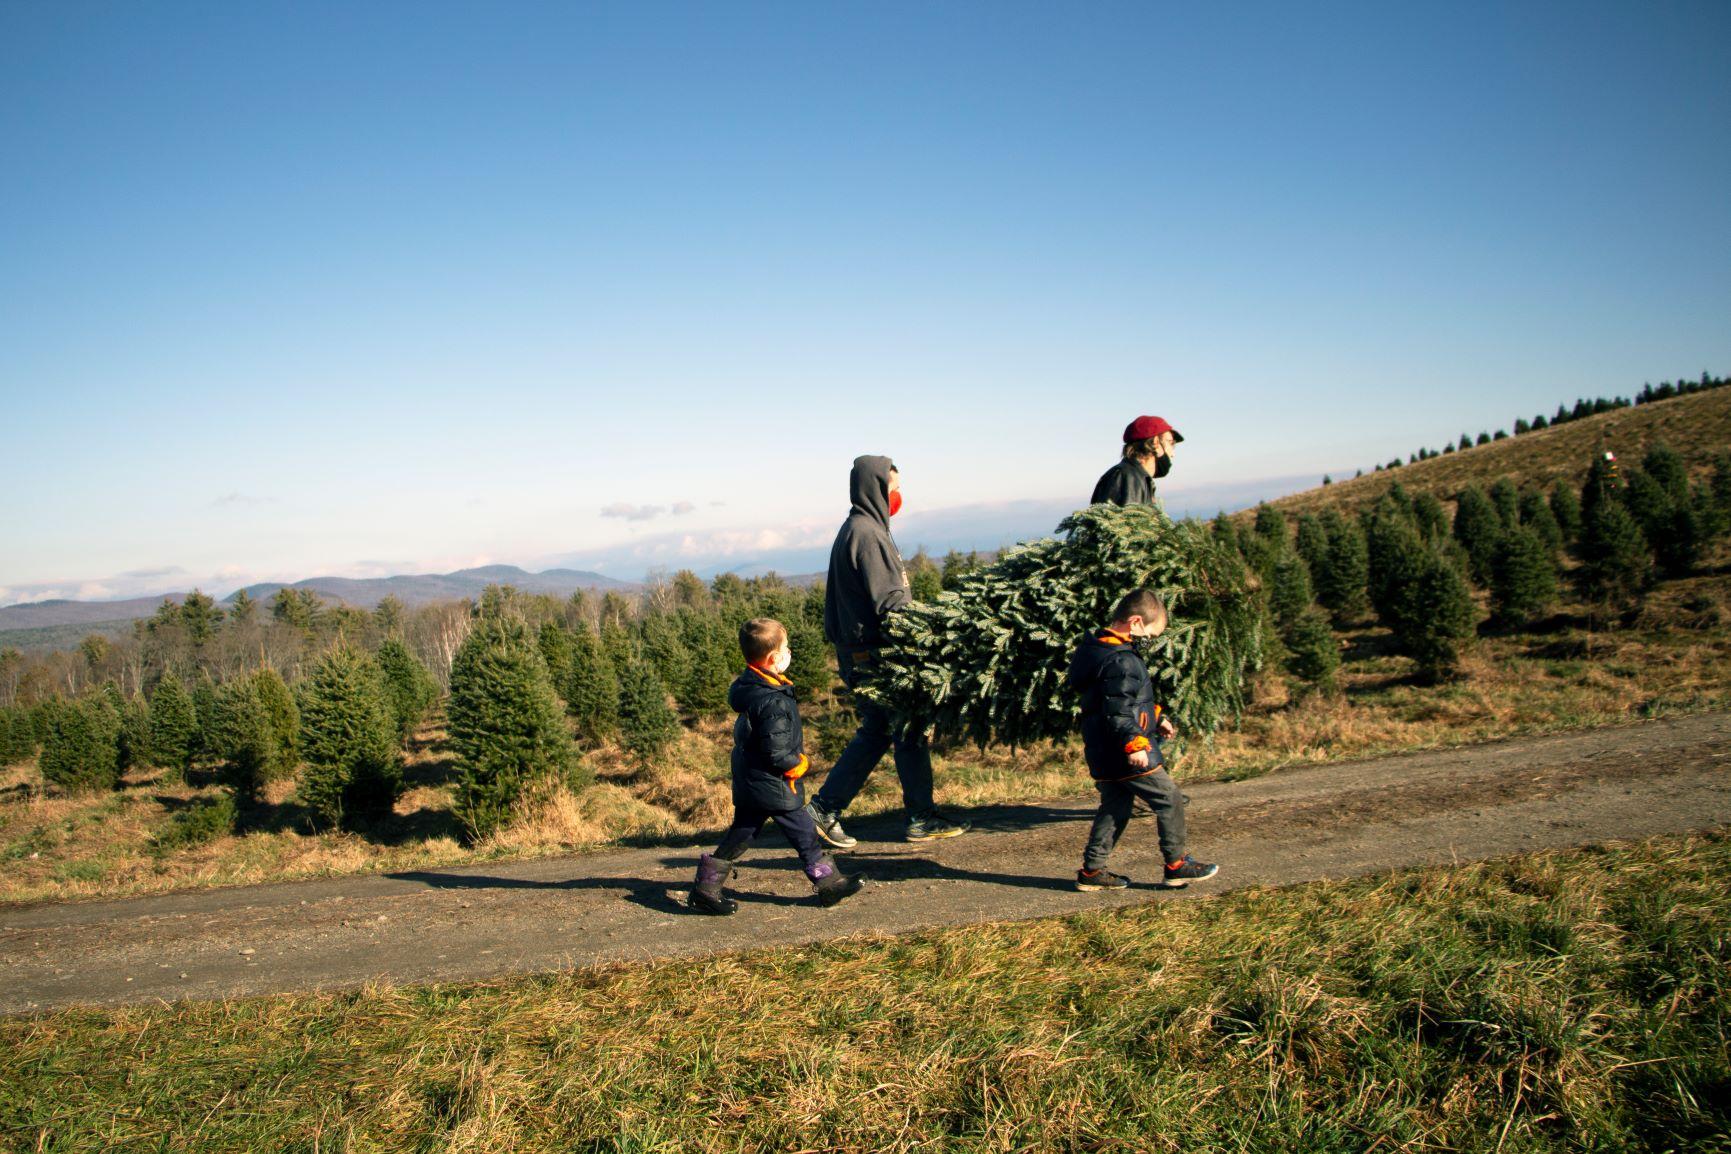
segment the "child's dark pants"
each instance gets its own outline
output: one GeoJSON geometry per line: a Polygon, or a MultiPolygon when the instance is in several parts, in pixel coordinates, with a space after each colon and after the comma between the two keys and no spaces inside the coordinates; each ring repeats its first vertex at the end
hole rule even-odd
{"type": "Polygon", "coordinates": [[[802,807],[788,812],[770,812],[754,808],[736,808],[731,826],[714,852],[715,857],[736,862],[753,843],[766,820],[773,820],[796,851],[803,866],[808,870],[815,868],[824,855],[815,825],[809,811],[802,807]]]}
{"type": "Polygon", "coordinates": [[[1091,871],[1103,868],[1129,821],[1135,801],[1140,798],[1149,806],[1157,820],[1160,843],[1165,862],[1176,862],[1184,856],[1186,842],[1184,801],[1176,782],[1162,769],[1141,776],[1119,781],[1095,781],[1102,799],[1093,823],[1084,858],[1084,868],[1091,871]]]}

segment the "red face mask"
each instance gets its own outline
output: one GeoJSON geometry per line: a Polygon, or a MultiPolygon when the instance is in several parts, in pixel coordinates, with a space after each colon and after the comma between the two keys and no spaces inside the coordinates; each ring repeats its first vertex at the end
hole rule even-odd
{"type": "Polygon", "coordinates": [[[900,490],[895,490],[888,493],[888,507],[889,515],[893,517],[898,514],[902,507],[903,502],[900,490]]]}

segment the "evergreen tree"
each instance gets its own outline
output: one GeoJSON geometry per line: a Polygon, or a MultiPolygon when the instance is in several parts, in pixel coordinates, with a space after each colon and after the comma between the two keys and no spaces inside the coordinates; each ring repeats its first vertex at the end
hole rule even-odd
{"type": "Polygon", "coordinates": [[[240,798],[257,798],[268,783],[289,776],[298,762],[298,712],[291,696],[275,670],[267,669],[225,684],[217,692],[212,714],[211,736],[214,744],[212,752],[224,762],[225,777],[240,798]]]}
{"type": "Polygon", "coordinates": [[[230,621],[236,625],[249,625],[256,619],[257,603],[243,587],[232,596],[228,613],[230,621]]]}
{"type": "Polygon", "coordinates": [[[1549,422],[1544,414],[1537,414],[1532,423],[1532,427],[1534,431],[1543,430],[1549,426],[1549,422]]]}
{"type": "Polygon", "coordinates": [[[1288,671],[1309,685],[1323,691],[1332,691],[1340,661],[1339,645],[1331,628],[1327,614],[1315,606],[1310,606],[1303,611],[1286,631],[1283,638],[1287,653],[1285,665],[1288,671]]]}
{"type": "Polygon", "coordinates": [[[600,743],[618,733],[619,684],[614,664],[608,651],[585,623],[574,630],[571,640],[571,661],[564,683],[558,687],[581,736],[592,745],[600,743]]]}
{"type": "Polygon", "coordinates": [[[1652,478],[1668,496],[1673,503],[1684,503],[1689,500],[1690,494],[1687,466],[1681,454],[1663,442],[1655,442],[1643,457],[1642,471],[1652,478]]]}
{"type": "Polygon", "coordinates": [[[159,765],[183,773],[190,768],[198,747],[199,725],[192,698],[178,677],[169,672],[158,682],[150,704],[150,744],[155,760],[159,765]]]}
{"type": "Polygon", "coordinates": [[[1451,529],[1446,511],[1440,500],[1430,493],[1425,491],[1414,498],[1412,504],[1414,522],[1424,540],[1429,544],[1446,539],[1451,529]]]}
{"type": "Polygon", "coordinates": [[[1288,544],[1288,528],[1286,519],[1280,511],[1265,503],[1260,503],[1257,508],[1254,524],[1254,533],[1276,551],[1283,550],[1288,544]]]}
{"type": "Polygon", "coordinates": [[[510,615],[481,622],[464,643],[453,663],[448,711],[451,741],[461,775],[456,810],[468,837],[478,841],[502,826],[528,792],[560,783],[577,789],[586,783],[579,775],[581,767],[564,722],[546,666],[524,623],[510,615]]]}
{"type": "Polygon", "coordinates": [[[679,721],[667,702],[667,692],[652,663],[645,656],[628,660],[619,675],[620,690],[618,711],[621,745],[641,765],[645,766],[661,755],[680,733],[679,721]]]}
{"type": "Polygon", "coordinates": [[[1503,527],[1508,528],[1519,524],[1519,509],[1520,497],[1518,489],[1512,480],[1506,476],[1496,480],[1489,493],[1489,497],[1502,521],[1503,527]]]}
{"type": "Polygon", "coordinates": [[[1516,526],[1505,532],[1495,554],[1490,585],[1494,616],[1500,624],[1511,628],[1523,625],[1544,614],[1554,601],[1557,593],[1557,569],[1554,549],[1532,527],[1516,526]]]}
{"type": "Polygon", "coordinates": [[[653,613],[645,615],[640,624],[641,653],[653,664],[658,678],[664,687],[687,684],[690,674],[690,655],[683,644],[675,622],[665,614],[653,613]]]}
{"type": "MultiPolygon", "coordinates": [[[[1582,485],[1579,506],[1582,533],[1601,504],[1618,499],[1622,489],[1616,464],[1607,454],[1593,458],[1582,485]]],[[[1564,520],[1559,513],[1559,522],[1564,520]]]]}
{"type": "Polygon", "coordinates": [[[118,748],[120,735],[120,718],[107,700],[98,695],[73,702],[55,701],[49,703],[43,714],[47,729],[38,762],[43,779],[69,792],[91,792],[113,789],[119,784],[118,748]]]}
{"type": "Polygon", "coordinates": [[[685,644],[691,656],[687,684],[681,687],[677,695],[682,705],[694,713],[706,715],[722,715],[728,712],[728,692],[736,672],[737,643],[716,613],[687,613],[683,617],[682,628],[685,644]]]}
{"type": "Polygon", "coordinates": [[[394,595],[387,595],[374,607],[373,620],[382,635],[388,638],[397,636],[401,630],[405,614],[405,607],[402,601],[394,595]]]}
{"type": "Polygon", "coordinates": [[[120,768],[147,767],[155,764],[153,752],[150,743],[150,718],[147,705],[141,697],[124,698],[120,707],[121,729],[118,751],[120,768]]]}
{"type": "Polygon", "coordinates": [[[1713,459],[1713,471],[1710,486],[1711,497],[1715,507],[1722,517],[1731,516],[1731,451],[1719,451],[1713,459]]]}
{"type": "Polygon", "coordinates": [[[1239,531],[1235,522],[1222,510],[1210,524],[1210,533],[1213,540],[1219,547],[1237,554],[1242,557],[1244,553],[1239,531]]]}
{"type": "MultiPolygon", "coordinates": [[[[803,703],[808,703],[829,689],[834,676],[829,662],[829,647],[824,637],[820,623],[814,623],[802,618],[795,621],[783,621],[788,629],[792,660],[786,675],[794,681],[796,698],[803,703]]],[[[729,638],[733,666],[737,669],[743,662],[736,635],[729,638]]]]}
{"type": "MultiPolygon", "coordinates": [[[[323,826],[334,829],[354,817],[376,818],[390,813],[402,789],[402,769],[397,742],[397,729],[378,666],[370,659],[344,644],[319,660],[300,687],[300,748],[306,764],[298,785],[298,796],[323,826]]],[[[485,622],[472,630],[471,637],[487,628],[485,622]]],[[[460,748],[453,723],[453,746],[460,748]]],[[[453,663],[453,685],[458,675],[453,663]]]]}
{"type": "Polygon", "coordinates": [[[1469,572],[1474,582],[1481,585],[1488,584],[1495,550],[1503,532],[1503,522],[1497,508],[1487,496],[1475,486],[1467,486],[1458,496],[1452,535],[1467,555],[1469,572]]]}
{"type": "Polygon", "coordinates": [[[300,760],[299,738],[300,730],[300,717],[293,694],[274,668],[266,666],[251,676],[253,690],[263,711],[266,723],[270,731],[273,757],[264,767],[269,780],[278,780],[292,775],[300,760]]]}
{"type": "Polygon", "coordinates": [[[1693,496],[1685,496],[1684,500],[1670,502],[1658,531],[1649,535],[1656,564],[1661,573],[1668,578],[1680,578],[1688,575],[1701,560],[1713,536],[1714,510],[1705,490],[1693,496]]]}
{"type": "Polygon", "coordinates": [[[1405,591],[1413,584],[1427,563],[1428,552],[1411,517],[1403,514],[1398,505],[1384,497],[1373,509],[1366,524],[1369,600],[1379,619],[1398,635],[1405,591]]]}
{"type": "Polygon", "coordinates": [[[1459,438],[1458,449],[1462,451],[1469,450],[1472,446],[1472,441],[1468,433],[1463,432],[1459,438]]]}
{"type": "Polygon", "coordinates": [[[1530,489],[1521,496],[1520,511],[1520,524],[1535,533],[1554,556],[1564,546],[1563,532],[1549,504],[1542,493],[1530,489]]]}
{"type": "Polygon", "coordinates": [[[1171,619],[1168,631],[1147,646],[1156,691],[1192,735],[1204,736],[1241,708],[1248,673],[1261,665],[1263,640],[1261,614],[1240,559],[1218,547],[1209,530],[1197,523],[1174,523],[1155,507],[1101,504],[1079,511],[1059,525],[1060,536],[1007,549],[991,564],[965,578],[953,596],[935,605],[915,605],[889,618],[889,643],[880,653],[880,674],[856,691],[885,706],[907,723],[933,728],[938,736],[1015,744],[1073,735],[1076,705],[1064,681],[1070,653],[1078,637],[1099,628],[1120,596],[1138,587],[1152,588],[1167,602],[1171,619]]]}
{"type": "Polygon", "coordinates": [[[1326,565],[1329,546],[1328,535],[1320,518],[1316,514],[1306,513],[1299,517],[1295,542],[1298,554],[1304,561],[1313,580],[1326,565]]]}
{"type": "Polygon", "coordinates": [[[1365,537],[1358,523],[1343,516],[1338,510],[1330,509],[1323,514],[1322,522],[1328,538],[1328,551],[1325,564],[1313,570],[1314,585],[1320,603],[1331,612],[1336,622],[1345,624],[1360,619],[1368,608],[1367,590],[1369,575],[1369,563],[1365,537]]]}
{"type": "Polygon", "coordinates": [[[382,643],[375,657],[381,674],[389,708],[399,743],[406,742],[425,718],[438,699],[439,687],[431,674],[397,637],[392,636],[382,643]]]}
{"type": "Polygon", "coordinates": [[[188,638],[194,646],[202,646],[214,636],[217,627],[224,617],[223,612],[217,608],[213,599],[196,588],[186,596],[180,607],[179,618],[188,638]]]}
{"type": "Polygon", "coordinates": [[[1622,502],[1615,500],[1597,500],[1584,519],[1579,550],[1582,563],[1578,573],[1583,594],[1592,600],[1607,604],[1639,601],[1650,581],[1650,562],[1647,544],[1637,523],[1622,502]]]}
{"type": "Polygon", "coordinates": [[[556,689],[568,678],[573,654],[571,634],[557,622],[549,621],[542,624],[537,635],[537,645],[556,689]]]}
{"type": "Polygon", "coordinates": [[[1581,528],[1581,505],[1576,493],[1562,481],[1557,481],[1549,493],[1548,504],[1562,535],[1564,544],[1570,544],[1578,539],[1581,528]]]}
{"type": "Polygon", "coordinates": [[[1404,650],[1416,661],[1421,678],[1433,680],[1452,675],[1458,666],[1461,647],[1474,636],[1478,613],[1465,578],[1458,568],[1436,550],[1426,550],[1414,581],[1402,591],[1395,612],[1395,635],[1404,650]]]}
{"type": "Polygon", "coordinates": [[[922,546],[908,562],[908,569],[910,585],[910,594],[913,600],[925,602],[935,601],[943,591],[943,579],[941,571],[922,546]]]}
{"type": "Polygon", "coordinates": [[[38,750],[34,723],[28,711],[15,706],[0,707],[0,767],[18,764],[34,759],[38,750]]]}
{"type": "Polygon", "coordinates": [[[1639,469],[1630,470],[1621,493],[1623,502],[1649,542],[1657,542],[1665,532],[1669,524],[1675,503],[1670,494],[1657,479],[1639,469]]]}
{"type": "Polygon", "coordinates": [[[192,754],[194,761],[216,757],[216,683],[207,675],[202,675],[192,687],[192,713],[199,721],[199,738],[192,754]]]}
{"type": "Polygon", "coordinates": [[[1303,559],[1294,552],[1288,550],[1275,565],[1270,590],[1270,608],[1275,622],[1283,634],[1291,629],[1313,600],[1310,576],[1303,559]]]}

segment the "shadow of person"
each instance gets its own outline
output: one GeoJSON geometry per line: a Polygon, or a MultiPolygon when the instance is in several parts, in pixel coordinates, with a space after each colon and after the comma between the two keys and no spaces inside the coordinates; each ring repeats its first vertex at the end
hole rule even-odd
{"type": "MultiPolygon", "coordinates": [[[[660,913],[692,913],[683,902],[691,887],[690,881],[666,882],[616,877],[576,877],[554,880],[547,880],[425,870],[391,872],[385,875],[394,880],[417,882],[431,889],[466,890],[500,889],[514,890],[614,891],[623,900],[660,913]]],[[[795,906],[814,901],[809,897],[795,897],[738,890],[730,886],[728,893],[742,903],[778,906],[795,906]]],[[[694,869],[697,860],[693,857],[688,864],[694,869]]]]}

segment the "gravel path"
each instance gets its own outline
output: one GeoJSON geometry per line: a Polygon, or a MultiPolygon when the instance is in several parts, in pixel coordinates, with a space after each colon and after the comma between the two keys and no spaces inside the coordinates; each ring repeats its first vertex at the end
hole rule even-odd
{"type": "Polygon", "coordinates": [[[1244,885],[1281,885],[1731,824],[1731,715],[1709,714],[1578,733],[1283,771],[1245,782],[1190,785],[1190,837],[1197,855],[1223,864],[1219,878],[1175,893],[1152,888],[1160,867],[1153,822],[1146,814],[1133,821],[1112,865],[1139,883],[1120,895],[1080,894],[1071,885],[1093,807],[1092,795],[974,811],[975,834],[921,846],[901,843],[894,820],[849,823],[861,843],[842,863],[871,879],[864,893],[834,910],[820,909],[780,836],[769,829],[734,879],[742,910],[729,920],[686,915],[681,905],[698,853],[696,848],[628,850],[568,858],[207,891],[113,901],[0,908],[0,1013],[28,1013],[74,1004],[116,1004],[468,979],[968,923],[1048,916],[1108,905],[1198,898],[1244,885]]]}

